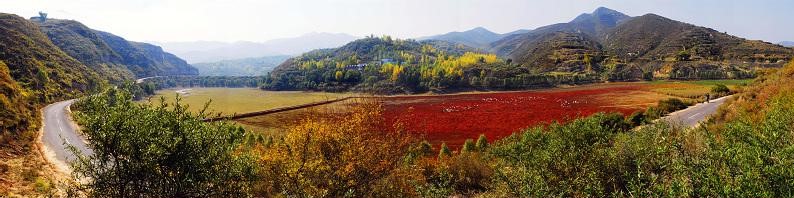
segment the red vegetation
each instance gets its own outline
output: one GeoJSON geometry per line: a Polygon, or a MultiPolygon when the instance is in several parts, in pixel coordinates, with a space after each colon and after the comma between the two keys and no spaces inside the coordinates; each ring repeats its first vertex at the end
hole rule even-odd
{"type": "Polygon", "coordinates": [[[463,144],[466,139],[475,139],[481,134],[485,134],[490,141],[505,137],[522,129],[533,126],[590,115],[599,112],[619,112],[626,115],[646,107],[642,105],[616,107],[599,95],[610,93],[629,92],[643,88],[639,86],[617,86],[586,89],[495,93],[450,95],[438,96],[414,96],[387,98],[383,99],[385,111],[384,115],[387,123],[402,123],[403,127],[413,133],[419,134],[436,145],[445,142],[451,146],[456,148],[463,144]]]}

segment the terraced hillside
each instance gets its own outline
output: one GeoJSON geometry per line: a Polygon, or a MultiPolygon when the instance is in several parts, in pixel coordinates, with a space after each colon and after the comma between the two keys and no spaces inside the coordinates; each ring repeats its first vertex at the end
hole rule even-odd
{"type": "Polygon", "coordinates": [[[750,76],[754,67],[780,67],[793,57],[794,50],[770,43],[759,41],[747,40],[708,28],[677,21],[653,14],[631,17],[616,11],[605,8],[599,8],[591,14],[584,14],[569,22],[542,27],[527,33],[506,37],[491,44],[492,51],[524,67],[543,72],[555,71],[562,72],[591,72],[606,73],[610,80],[622,80],[641,79],[648,75],[660,78],[683,79],[708,79],[737,78],[750,76]]]}

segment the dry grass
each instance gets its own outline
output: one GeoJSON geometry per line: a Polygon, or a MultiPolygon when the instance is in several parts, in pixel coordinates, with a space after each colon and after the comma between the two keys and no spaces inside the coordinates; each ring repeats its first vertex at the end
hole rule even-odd
{"type": "Polygon", "coordinates": [[[234,120],[237,123],[248,130],[274,137],[279,137],[283,135],[286,129],[294,126],[304,119],[311,117],[317,117],[323,115],[344,113],[348,111],[350,106],[360,103],[360,99],[350,100],[319,106],[294,110],[259,116],[245,118],[234,120]]]}
{"type": "MultiPolygon", "coordinates": [[[[253,88],[190,88],[182,95],[182,103],[189,105],[190,110],[197,111],[201,109],[207,101],[212,101],[209,107],[210,112],[227,114],[242,113],[265,110],[275,108],[302,104],[340,98],[355,95],[350,93],[305,92],[295,91],[265,91],[253,88]]],[[[172,103],[178,91],[183,89],[167,89],[159,91],[148,101],[152,103],[158,103],[161,96],[165,98],[167,102],[172,103]]]]}
{"type": "Polygon", "coordinates": [[[746,79],[744,80],[710,80],[688,81],[660,81],[646,82],[647,85],[651,86],[651,91],[672,96],[694,99],[702,99],[705,94],[709,93],[714,85],[721,84],[728,86],[732,90],[736,90],[740,87],[751,82],[751,79],[746,79]]]}
{"type": "Polygon", "coordinates": [[[62,187],[61,183],[56,186],[57,180],[55,172],[43,159],[39,152],[31,146],[30,150],[21,153],[15,152],[10,154],[6,149],[0,152],[4,152],[0,158],[0,197],[42,197],[55,196],[59,194],[56,187],[62,187]]]}

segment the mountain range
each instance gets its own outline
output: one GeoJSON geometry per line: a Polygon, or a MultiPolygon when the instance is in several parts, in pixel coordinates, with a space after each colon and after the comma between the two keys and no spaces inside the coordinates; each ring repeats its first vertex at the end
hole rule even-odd
{"type": "Polygon", "coordinates": [[[677,21],[653,14],[632,17],[611,9],[600,7],[593,12],[581,14],[568,22],[549,25],[517,33],[497,34],[482,28],[422,38],[448,41],[488,50],[521,65],[539,71],[582,71],[586,66],[624,65],[635,72],[642,70],[657,70],[664,66],[668,66],[680,55],[687,55],[690,62],[676,62],[674,65],[692,67],[706,66],[713,67],[738,66],[746,68],[756,66],[778,66],[792,57],[792,50],[774,44],[761,41],[747,40],[708,28],[677,21]],[[585,65],[585,56],[596,61],[593,65],[585,65]]]}
{"type": "Polygon", "coordinates": [[[794,41],[782,41],[777,44],[787,47],[794,47],[794,41]]]}
{"type": "Polygon", "coordinates": [[[279,56],[271,56],[225,60],[215,62],[197,63],[193,64],[194,67],[198,68],[200,76],[262,76],[273,70],[277,66],[289,58],[290,56],[281,55],[279,56]]]}
{"type": "Polygon", "coordinates": [[[110,33],[91,29],[79,22],[71,20],[51,19],[43,19],[36,16],[29,21],[36,23],[40,28],[57,47],[67,54],[93,69],[103,76],[108,77],[112,80],[128,79],[162,75],[198,75],[197,70],[183,60],[172,54],[165,52],[158,46],[146,43],[128,41],[123,38],[110,33]]]}
{"type": "Polygon", "coordinates": [[[499,34],[486,29],[482,27],[476,27],[476,28],[469,30],[461,32],[452,32],[444,34],[424,37],[417,38],[417,40],[439,40],[452,42],[459,43],[469,46],[484,49],[488,49],[490,44],[491,43],[509,35],[520,34],[525,33],[531,30],[518,30],[511,32],[503,34],[499,34]]]}
{"type": "Polygon", "coordinates": [[[631,16],[601,6],[591,13],[580,14],[568,22],[553,24],[530,30],[520,30],[502,35],[483,28],[420,38],[421,44],[411,39],[394,41],[389,37],[379,38],[367,38],[351,42],[343,47],[310,52],[290,59],[274,69],[270,76],[273,80],[272,89],[313,89],[337,91],[360,88],[373,89],[391,89],[385,93],[393,93],[401,87],[410,92],[427,90],[504,89],[549,86],[561,83],[589,83],[601,81],[625,81],[649,79],[719,79],[752,77],[756,68],[780,67],[794,56],[794,49],[762,41],[744,39],[711,29],[673,20],[654,14],[631,16]],[[485,57],[476,54],[463,56],[466,51],[478,53],[491,52],[505,61],[486,61],[485,57]],[[392,60],[400,66],[394,67],[381,60],[392,60]],[[470,60],[450,64],[449,60],[470,60]],[[366,64],[366,69],[355,65],[366,64]],[[329,69],[328,64],[337,65],[329,69]]]}
{"type": "Polygon", "coordinates": [[[257,42],[243,41],[230,43],[213,41],[179,42],[163,42],[159,43],[165,50],[175,54],[190,63],[213,62],[227,60],[280,55],[295,55],[317,49],[337,47],[345,44],[359,38],[348,34],[340,33],[309,33],[298,37],[290,38],[276,39],[263,42],[257,42]]]}

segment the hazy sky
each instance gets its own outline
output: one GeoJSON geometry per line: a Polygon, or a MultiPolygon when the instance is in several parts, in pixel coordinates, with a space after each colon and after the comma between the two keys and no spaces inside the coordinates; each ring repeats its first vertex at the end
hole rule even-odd
{"type": "Polygon", "coordinates": [[[48,12],[51,18],[75,19],[94,29],[107,31],[135,41],[263,41],[276,38],[292,37],[311,32],[340,32],[360,36],[386,34],[402,38],[409,38],[470,29],[479,26],[501,33],[522,29],[530,29],[549,24],[570,21],[581,13],[588,13],[601,6],[617,10],[631,16],[654,13],[673,19],[711,28],[750,39],[758,39],[774,42],[785,40],[794,40],[794,1],[784,0],[750,1],[724,0],[557,0],[544,1],[524,0],[270,0],[131,0],[127,1],[107,0],[0,0],[0,12],[13,13],[27,18],[36,15],[38,11],[48,12]]]}

